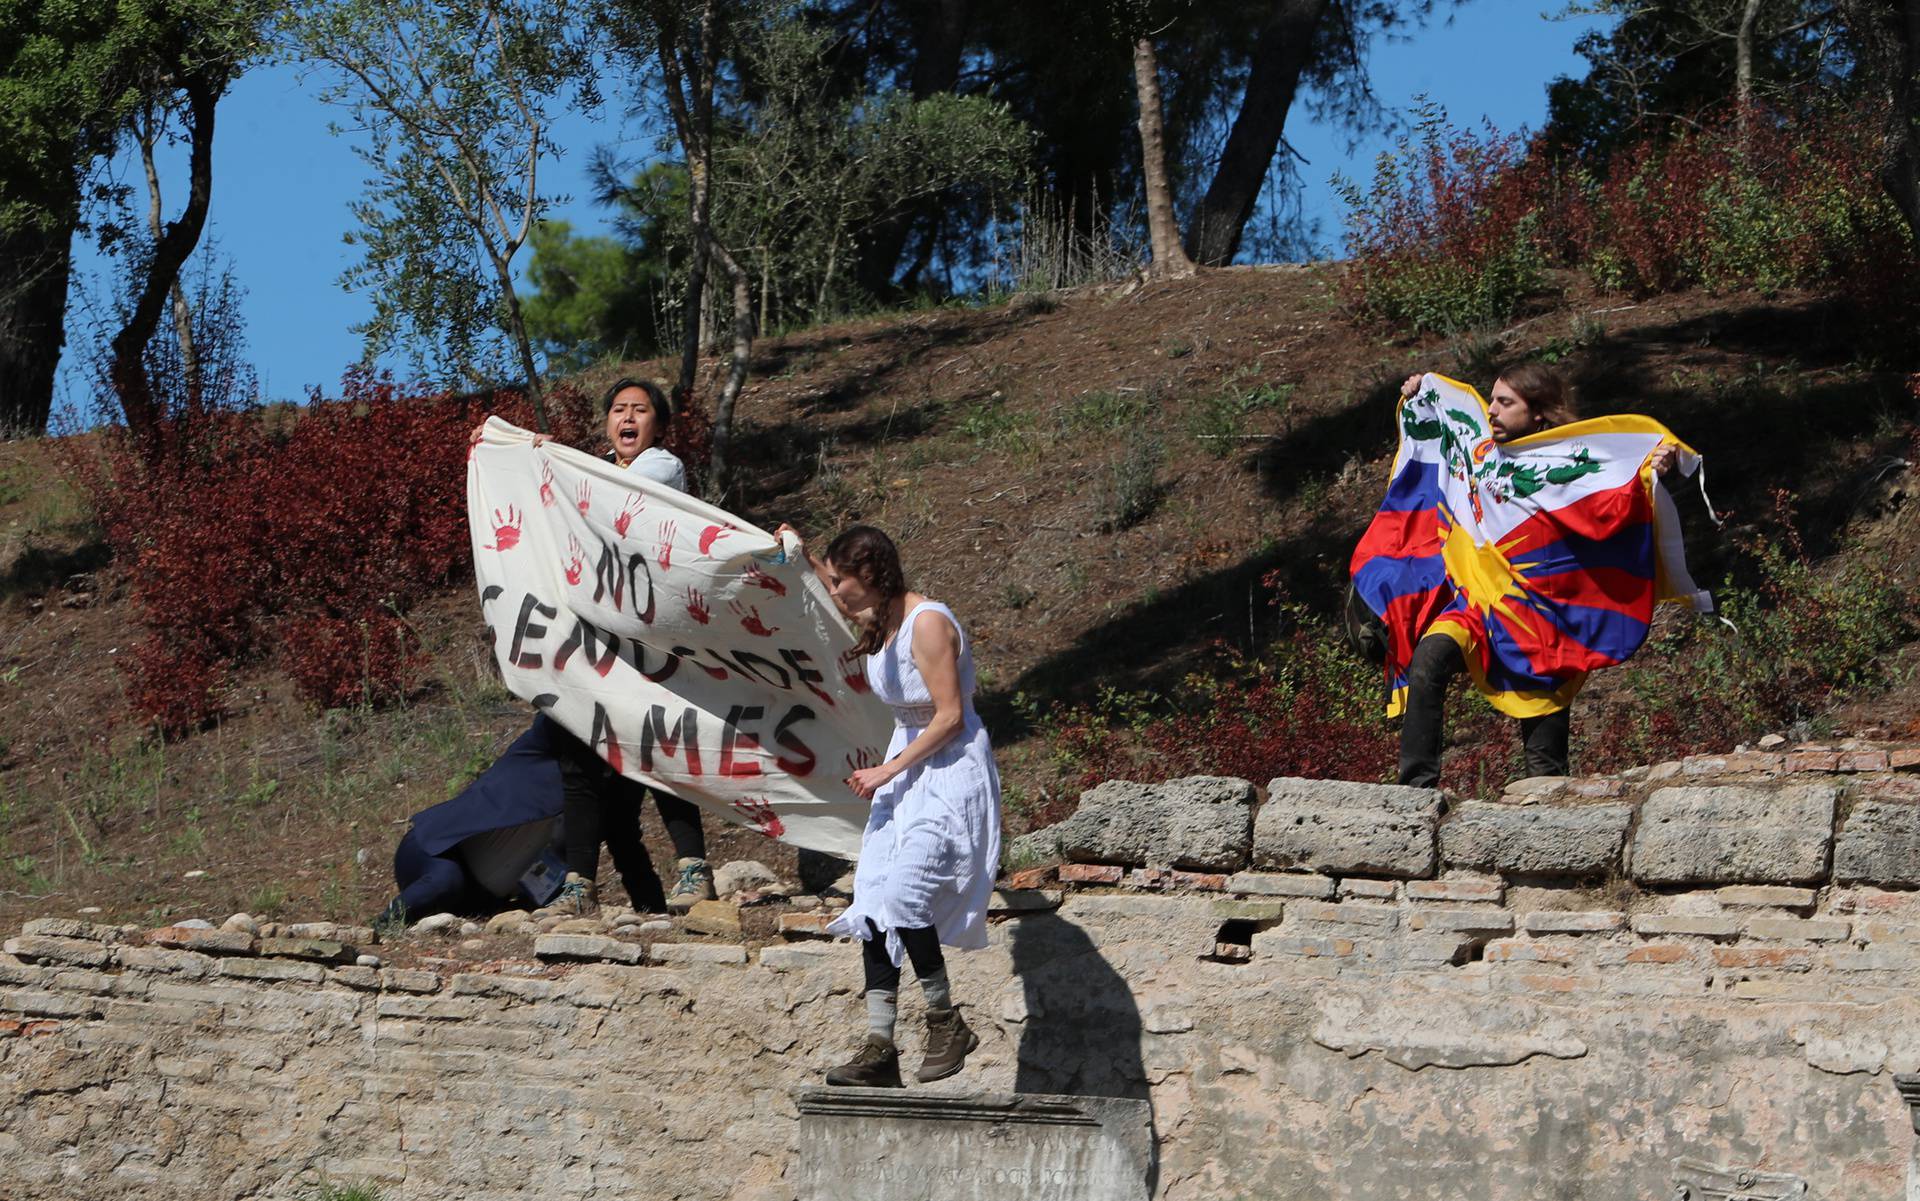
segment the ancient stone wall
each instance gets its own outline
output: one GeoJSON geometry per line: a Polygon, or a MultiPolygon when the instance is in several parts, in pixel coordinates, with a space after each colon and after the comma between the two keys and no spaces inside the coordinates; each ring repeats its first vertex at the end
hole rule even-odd
{"type": "MultiPolygon", "coordinates": [[[[1399,790],[1275,781],[1259,801],[1251,786],[1188,782],[1127,794],[1132,819],[1192,801],[1238,815],[1208,835],[1203,811],[1175,830],[1125,833],[1144,861],[1039,868],[1002,896],[990,949],[951,959],[956,991],[983,1040],[966,1073],[937,1087],[1148,1099],[1158,1142],[1158,1196],[1197,1198],[1667,1199],[1677,1158],[1802,1176],[1814,1198],[1890,1201],[1903,1197],[1916,1135],[1892,1074],[1920,1070],[1920,911],[1907,776],[1885,749],[1870,771],[1731,776],[1687,766],[1572,805],[1565,782],[1487,808],[1399,790]],[[1244,816],[1247,863],[1205,849],[1221,832],[1237,847],[1244,816]]],[[[403,968],[352,966],[350,949],[215,930],[144,932],[51,919],[30,924],[0,958],[0,1195],[18,1201],[107,1196],[212,1201],[303,1196],[317,1178],[381,1185],[392,1199],[717,1198],[757,1201],[798,1198],[793,1090],[845,1055],[861,1027],[857,949],[819,940],[767,947],[546,936],[511,960],[403,968]]],[[[903,1026],[910,1062],[918,1055],[917,997],[907,989],[903,1026]]]]}

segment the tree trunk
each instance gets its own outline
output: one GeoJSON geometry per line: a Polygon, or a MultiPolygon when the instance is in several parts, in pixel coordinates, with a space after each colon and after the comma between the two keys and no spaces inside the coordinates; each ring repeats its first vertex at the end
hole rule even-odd
{"type": "Polygon", "coordinates": [[[1233,259],[1263,187],[1303,71],[1311,62],[1315,36],[1330,0],[1281,0],[1254,45],[1246,90],[1207,192],[1193,215],[1188,232],[1187,251],[1196,263],[1211,266],[1227,265],[1233,259]]]}
{"type": "Polygon", "coordinates": [[[1133,59],[1139,105],[1138,126],[1142,149],[1147,211],[1152,258],[1149,274],[1157,278],[1183,278],[1193,276],[1196,267],[1183,248],[1173,207],[1165,153],[1162,104],[1155,51],[1151,39],[1142,36],[1135,41],[1133,59]]]}
{"type": "Polygon", "coordinates": [[[533,349],[525,325],[522,307],[518,299],[509,262],[496,256],[495,264],[503,297],[507,308],[508,326],[521,362],[526,381],[527,396],[533,408],[537,431],[544,434],[552,431],[533,349]]]}
{"type": "Polygon", "coordinates": [[[1736,74],[1735,85],[1735,98],[1738,109],[1736,118],[1740,144],[1743,153],[1746,147],[1749,112],[1753,103],[1753,66],[1754,32],[1762,0],[1745,0],[1735,39],[1736,74]]]}
{"type": "Polygon", "coordinates": [[[203,233],[211,192],[211,160],[216,104],[224,88],[224,78],[189,77],[181,84],[188,100],[185,119],[189,143],[189,192],[181,214],[157,240],[129,315],[109,345],[109,381],[119,401],[131,432],[151,434],[164,414],[156,408],[144,359],[145,348],[155,332],[175,281],[203,233]]]}
{"type": "MultiPolygon", "coordinates": [[[[201,408],[202,395],[200,373],[193,337],[191,309],[186,299],[183,287],[177,274],[169,290],[175,336],[181,358],[181,365],[188,406],[196,412],[201,408]]],[[[162,219],[164,206],[160,181],[154,157],[154,149],[160,130],[159,120],[150,107],[143,115],[143,123],[137,133],[149,195],[149,234],[157,243],[163,233],[162,219]]]]}
{"type": "MultiPolygon", "coordinates": [[[[57,368],[65,338],[64,326],[71,261],[73,223],[69,218],[48,231],[30,227],[0,235],[0,436],[18,433],[45,434],[50,414],[57,368]]],[[[77,208],[77,190],[71,200],[77,208]]]]}
{"type": "Polygon", "coordinates": [[[1889,100],[1882,140],[1881,182],[1907,223],[1916,245],[1920,245],[1920,0],[1844,0],[1841,7],[1854,51],[1889,100]]]}
{"type": "Polygon", "coordinates": [[[711,240],[711,246],[715,260],[730,280],[733,312],[731,353],[727,377],[715,406],[706,491],[708,500],[718,505],[726,502],[730,486],[728,457],[730,450],[731,428],[736,404],[746,382],[755,332],[750,281],[747,272],[718,240],[711,240]]]}
{"type": "Polygon", "coordinates": [[[1897,42],[1894,64],[1897,77],[1893,82],[1888,134],[1889,152],[1882,173],[1882,182],[1906,219],[1916,245],[1920,247],[1920,0],[1905,0],[1897,5],[1891,21],[1897,42]]]}
{"type": "Polygon", "coordinates": [[[689,265],[686,297],[683,303],[681,359],[678,389],[681,400],[691,396],[696,382],[700,352],[704,338],[704,305],[710,256],[709,201],[709,164],[689,148],[688,158],[690,189],[689,227],[693,243],[689,265]]]}

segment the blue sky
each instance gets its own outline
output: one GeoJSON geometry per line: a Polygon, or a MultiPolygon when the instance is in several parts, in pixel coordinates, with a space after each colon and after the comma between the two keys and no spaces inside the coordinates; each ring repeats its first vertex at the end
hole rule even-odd
{"type": "MultiPolygon", "coordinates": [[[[347,205],[361,192],[366,173],[347,136],[332,135],[328,125],[347,115],[319,100],[321,80],[284,65],[244,75],[220,108],[215,147],[215,183],[209,218],[215,253],[226,259],[247,295],[244,305],[249,351],[269,399],[298,398],[310,384],[333,389],[346,365],[358,359],[361,343],[350,327],[369,316],[369,301],[341,290],[336,279],[355,254],[342,238],[352,224],[347,205]]],[[[1545,115],[1545,85],[1557,76],[1582,72],[1571,47],[1593,20],[1551,21],[1529,0],[1471,0],[1415,37],[1375,42],[1367,61],[1375,92],[1389,111],[1403,114],[1421,93],[1443,105],[1458,125],[1490,120],[1502,130],[1539,126],[1545,115]]],[[[1338,245],[1341,211],[1329,182],[1336,172],[1364,181],[1393,135],[1379,132],[1349,152],[1345,133],[1311,124],[1303,105],[1296,105],[1285,136],[1306,162],[1300,167],[1306,216],[1319,220],[1323,244],[1338,245]]],[[[573,195],[550,214],[588,233],[604,229],[607,215],[587,199],[587,167],[596,146],[623,140],[622,157],[636,158],[652,145],[619,117],[626,97],[611,91],[607,109],[596,117],[570,114],[552,132],[566,156],[548,170],[553,189],[573,195]]],[[[70,339],[57,400],[88,406],[85,316],[77,303],[69,319],[70,339]]],[[[102,294],[105,265],[88,245],[76,246],[76,297],[102,294]]],[[[184,175],[178,155],[162,158],[163,186],[171,183],[175,201],[184,175]]],[[[114,165],[127,184],[139,185],[137,162],[114,165]]]]}

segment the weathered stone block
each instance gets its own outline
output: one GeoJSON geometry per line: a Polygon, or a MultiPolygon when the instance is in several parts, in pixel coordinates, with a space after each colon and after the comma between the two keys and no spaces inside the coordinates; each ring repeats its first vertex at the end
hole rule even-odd
{"type": "Polygon", "coordinates": [[[1196,871],[1235,872],[1248,866],[1252,837],[1254,786],[1244,779],[1219,777],[1190,777],[1153,785],[1114,780],[1083,793],[1077,811],[1062,822],[1027,836],[1042,850],[1054,850],[1070,860],[1133,866],[1164,865],[1196,871]]]}
{"type": "Polygon", "coordinates": [[[740,945],[722,945],[698,943],[656,943],[650,948],[649,959],[656,964],[745,964],[748,960],[747,948],[740,945]]]}
{"type": "Polygon", "coordinates": [[[1446,866],[1498,872],[1510,876],[1598,876],[1617,869],[1634,808],[1626,804],[1596,804],[1565,806],[1516,805],[1467,800],[1457,806],[1440,828],[1440,856],[1446,866]]]}
{"type": "Polygon", "coordinates": [[[1452,879],[1448,880],[1411,881],[1406,884],[1406,896],[1411,901],[1484,902],[1498,904],[1504,897],[1504,885],[1500,880],[1452,879]]]}
{"type": "Polygon", "coordinates": [[[5,941],[3,950],[7,953],[28,962],[65,964],[86,967],[98,967],[106,965],[113,956],[112,950],[98,942],[68,937],[23,934],[5,941]]]}
{"type": "Polygon", "coordinates": [[[27,920],[22,927],[22,935],[77,939],[99,942],[122,942],[120,929],[114,926],[63,918],[44,917],[27,920]]]}
{"type": "Polygon", "coordinates": [[[1772,908],[1805,909],[1814,907],[1818,895],[1815,889],[1784,886],[1736,885],[1717,889],[1713,895],[1723,906],[1739,908],[1772,908]]]}
{"type": "Polygon", "coordinates": [[[1529,934],[1580,934],[1616,932],[1625,928],[1627,915],[1618,911],[1538,911],[1526,914],[1523,920],[1523,927],[1529,934]]]}
{"type": "Polygon", "coordinates": [[[1773,941],[1833,942],[1846,940],[1850,932],[1850,924],[1843,920],[1829,920],[1789,918],[1752,918],[1747,924],[1746,931],[1747,937],[1773,941]]]}
{"type": "Polygon", "coordinates": [[[189,978],[203,978],[213,973],[217,961],[209,956],[195,952],[170,950],[156,947],[128,946],[116,949],[116,960],[126,968],[138,972],[170,973],[189,978]]]}
{"type": "Polygon", "coordinates": [[[1689,936],[1719,939],[1737,937],[1741,931],[1741,922],[1737,918],[1701,915],[1665,914],[1645,914],[1634,916],[1630,921],[1634,932],[1643,936],[1689,936]]]}
{"type": "Polygon", "coordinates": [[[1355,925],[1387,930],[1395,928],[1399,921],[1399,912],[1395,908],[1381,905],[1349,904],[1335,904],[1315,902],[1299,902],[1289,908],[1296,922],[1355,925]]]}
{"type": "Polygon", "coordinates": [[[417,993],[433,993],[439,990],[441,983],[439,975],[433,971],[420,969],[386,968],[381,971],[381,980],[384,988],[395,991],[417,993]]]}
{"type": "Polygon", "coordinates": [[[1662,788],[1645,801],[1631,846],[1630,871],[1636,881],[1651,884],[1739,883],[1801,884],[1821,882],[1827,875],[1832,841],[1832,825],[1839,789],[1827,783],[1777,787],[1737,786],[1662,788]]]}
{"type": "Polygon", "coordinates": [[[239,978],[266,980],[293,980],[319,984],[325,979],[326,971],[320,964],[283,960],[231,958],[220,961],[218,970],[221,975],[239,978]]]}
{"type": "Polygon", "coordinates": [[[627,964],[638,964],[643,954],[639,946],[610,937],[581,934],[548,934],[536,938],[534,949],[536,957],[545,960],[580,961],[608,961],[627,964]]]}
{"type": "Polygon", "coordinates": [[[1349,877],[1339,881],[1338,894],[1342,900],[1355,898],[1381,900],[1392,900],[1398,895],[1399,883],[1395,880],[1360,877],[1349,877]]]}
{"type": "Polygon", "coordinates": [[[1294,956],[1308,958],[1345,958],[1355,954],[1356,944],[1352,939],[1338,936],[1310,936],[1269,931],[1253,934],[1251,941],[1252,952],[1256,955],[1294,956]]]}
{"type": "Polygon", "coordinates": [[[785,913],[779,916],[777,928],[782,937],[791,939],[828,937],[827,926],[831,916],[823,912],[785,913]]]}
{"type": "Polygon", "coordinates": [[[244,932],[174,926],[152,930],[147,936],[149,943],[160,946],[216,954],[247,954],[253,952],[254,938],[244,932]]]}
{"type": "Polygon", "coordinates": [[[1469,934],[1511,934],[1514,929],[1514,918],[1511,912],[1490,908],[1467,909],[1436,909],[1420,908],[1412,911],[1408,919],[1408,928],[1417,931],[1442,931],[1469,934]]]}
{"type": "Polygon", "coordinates": [[[829,944],[814,943],[792,946],[768,946],[760,951],[759,961],[766,968],[785,971],[817,967],[836,967],[847,963],[849,958],[847,950],[829,944]]]}
{"type": "Polygon", "coordinates": [[[261,938],[258,947],[258,953],[263,956],[305,959],[328,963],[347,962],[355,957],[355,951],[337,941],[311,937],[261,938]]]}
{"type": "Polygon", "coordinates": [[[797,1165],[801,1196],[863,1198],[890,1201],[936,1197],[946,1201],[1000,1201],[1011,1196],[1036,1201],[1147,1201],[1154,1155],[1150,1104],[1144,1100],[1034,1094],[941,1094],[901,1090],[802,1088],[792,1094],[800,1114],[797,1165]],[[994,1131],[990,1140],[978,1136],[985,1128],[994,1131]]]}
{"type": "Polygon", "coordinates": [[[1227,891],[1250,896],[1278,896],[1330,899],[1335,893],[1336,881],[1332,877],[1309,873],[1272,873],[1242,872],[1228,878],[1227,891]]]}
{"type": "Polygon", "coordinates": [[[1348,782],[1281,778],[1271,781],[1267,798],[1254,823],[1254,857],[1259,866],[1300,867],[1331,873],[1355,872],[1403,878],[1429,878],[1437,866],[1436,830],[1443,803],[1438,790],[1348,782]]]}
{"type": "Polygon", "coordinates": [[[1857,799],[1834,845],[1833,874],[1836,882],[1860,882],[1901,887],[1920,886],[1920,805],[1867,798],[1857,799]]]}
{"type": "Polygon", "coordinates": [[[738,936],[742,930],[740,908],[735,904],[718,900],[705,900],[694,903],[683,919],[687,929],[697,933],[719,936],[738,936]]]}

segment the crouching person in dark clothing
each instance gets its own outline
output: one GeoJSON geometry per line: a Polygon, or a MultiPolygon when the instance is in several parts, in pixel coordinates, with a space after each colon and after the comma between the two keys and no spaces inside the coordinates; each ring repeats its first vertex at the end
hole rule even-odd
{"type": "Polygon", "coordinates": [[[554,852],[561,834],[564,791],[562,762],[579,742],[542,713],[491,767],[455,797],[416,815],[395,852],[394,869],[399,894],[375,921],[379,924],[411,921],[440,911],[485,916],[513,904],[541,905],[559,889],[565,871],[554,852]]]}

